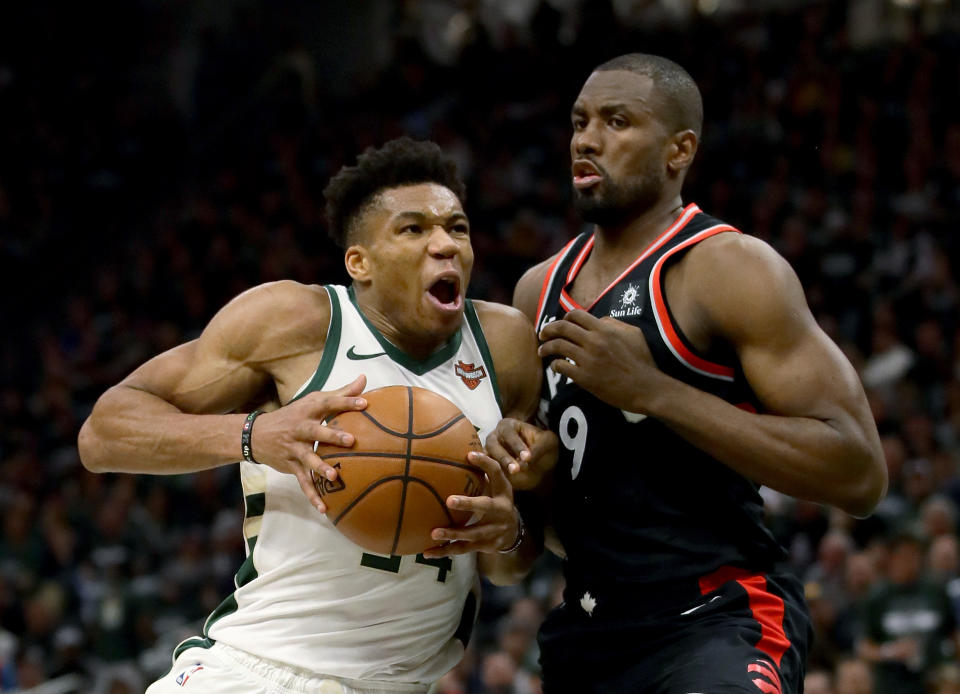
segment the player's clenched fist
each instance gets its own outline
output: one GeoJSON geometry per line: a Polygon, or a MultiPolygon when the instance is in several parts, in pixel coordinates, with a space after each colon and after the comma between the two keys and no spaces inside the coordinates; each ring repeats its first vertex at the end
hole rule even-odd
{"type": "Polygon", "coordinates": [[[346,447],[353,446],[354,437],[351,433],[327,426],[324,421],[341,412],[365,409],[367,402],[361,396],[367,380],[361,375],[347,386],[333,391],[311,393],[277,410],[260,415],[255,422],[255,428],[251,436],[251,454],[256,461],[297,477],[301,487],[313,505],[323,513],[326,509],[315,487],[311,473],[332,480],[336,478],[336,470],[323,461],[315,452],[315,442],[346,447]]]}
{"type": "Polygon", "coordinates": [[[508,476],[511,485],[516,489],[533,489],[539,484],[545,473],[549,472],[557,462],[558,452],[558,440],[556,434],[548,430],[544,430],[526,422],[511,418],[504,418],[498,425],[495,430],[488,435],[485,446],[488,455],[499,463],[508,476]]]}
{"type": "Polygon", "coordinates": [[[599,318],[583,310],[574,310],[566,314],[565,318],[548,323],[539,334],[541,344],[538,351],[542,358],[556,356],[550,367],[557,373],[570,379],[608,404],[630,412],[646,413],[646,397],[658,393],[667,384],[664,375],[655,365],[647,343],[640,328],[609,317],[599,318]]]}

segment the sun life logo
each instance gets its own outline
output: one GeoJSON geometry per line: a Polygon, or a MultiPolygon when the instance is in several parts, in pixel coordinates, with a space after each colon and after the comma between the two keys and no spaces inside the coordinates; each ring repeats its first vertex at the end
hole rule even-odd
{"type": "Polygon", "coordinates": [[[610,316],[616,318],[621,318],[639,315],[642,313],[642,306],[638,304],[639,291],[636,285],[630,283],[623,291],[620,297],[620,307],[610,310],[610,316]]]}

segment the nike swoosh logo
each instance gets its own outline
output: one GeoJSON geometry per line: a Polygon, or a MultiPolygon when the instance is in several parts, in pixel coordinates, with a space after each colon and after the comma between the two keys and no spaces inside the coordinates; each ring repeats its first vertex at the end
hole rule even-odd
{"type": "Polygon", "coordinates": [[[369,359],[381,356],[385,356],[386,352],[382,352],[369,354],[358,354],[355,350],[355,346],[351,346],[348,351],[346,355],[348,359],[355,360],[362,360],[369,359]]]}

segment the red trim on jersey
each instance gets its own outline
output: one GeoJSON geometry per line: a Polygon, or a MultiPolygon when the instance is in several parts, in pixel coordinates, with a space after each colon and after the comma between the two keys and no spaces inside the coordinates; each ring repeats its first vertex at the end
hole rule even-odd
{"type": "Polygon", "coordinates": [[[569,284],[576,275],[592,249],[595,242],[595,235],[592,235],[582,249],[568,271],[564,284],[569,284]]]}
{"type": "Polygon", "coordinates": [[[740,409],[753,413],[757,413],[757,408],[752,404],[748,402],[743,402],[741,403],[737,403],[735,406],[740,409]]]}
{"type": "Polygon", "coordinates": [[[713,592],[723,585],[731,581],[736,581],[747,593],[749,606],[754,618],[760,624],[761,636],[755,647],[764,653],[779,667],[783,655],[790,647],[791,643],[785,633],[783,625],[785,607],[782,599],[767,590],[767,582],[764,574],[752,573],[737,567],[725,566],[712,573],[699,579],[700,590],[703,595],[713,592]]]}
{"type": "Polygon", "coordinates": [[[550,282],[557,266],[564,258],[568,250],[576,241],[578,237],[575,237],[565,245],[557,255],[556,259],[548,268],[543,281],[537,307],[536,320],[539,322],[542,312],[545,299],[549,288],[550,282]]]}
{"type": "Polygon", "coordinates": [[[699,233],[668,251],[658,260],[651,273],[650,285],[652,290],[652,301],[654,309],[665,336],[680,359],[696,369],[700,370],[719,377],[730,379],[734,378],[734,368],[709,361],[692,352],[684,343],[677,333],[667,310],[660,277],[662,268],[667,258],[679,251],[718,233],[738,230],[728,225],[718,225],[699,233]]]}
{"type": "Polygon", "coordinates": [[[572,282],[593,246],[595,237],[592,237],[568,272],[564,286],[561,291],[561,304],[568,310],[578,309],[590,310],[607,293],[636,267],[677,233],[697,214],[702,210],[695,204],[691,203],[685,207],[679,217],[655,239],[651,242],[638,258],[634,261],[615,279],[586,307],[581,306],[567,294],[565,287],[572,282]],[[564,298],[569,306],[563,303],[564,298]]]}

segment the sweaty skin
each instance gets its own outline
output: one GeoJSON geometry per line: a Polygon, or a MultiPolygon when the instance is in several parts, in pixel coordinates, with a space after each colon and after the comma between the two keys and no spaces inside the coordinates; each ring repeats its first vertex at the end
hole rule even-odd
{"type": "MultiPolygon", "coordinates": [[[[253,428],[252,453],[256,461],[297,477],[304,494],[321,513],[326,509],[311,480],[311,472],[334,480],[337,472],[313,452],[314,441],[347,447],[355,443],[352,434],[327,427],[323,421],[339,412],[365,408],[363,373],[350,385],[330,392],[314,392],[290,403],[298,388],[313,374],[323,352],[330,318],[329,298],[322,286],[283,281],[261,285],[238,296],[215,315],[199,338],[154,357],[101,396],[81,430],[78,443],[82,461],[89,470],[165,474],[185,473],[231,464],[241,459],[240,430],[251,404],[274,400],[285,405],[259,415],[253,428]]],[[[344,256],[362,311],[385,336],[413,357],[424,357],[446,342],[460,324],[473,259],[468,224],[457,196],[442,185],[425,183],[384,190],[361,218],[360,229],[344,256]],[[429,290],[441,278],[456,289],[439,299],[429,290]]],[[[475,304],[500,381],[507,416],[528,418],[537,403],[540,373],[532,325],[514,308],[479,301],[475,304]]],[[[519,528],[510,487],[499,464],[482,454],[471,457],[488,474],[492,497],[451,497],[451,505],[478,513],[479,523],[446,539],[460,539],[446,554],[478,550],[490,552],[513,544],[519,528]]],[[[495,554],[488,563],[492,572],[516,559],[495,554]]]]}

